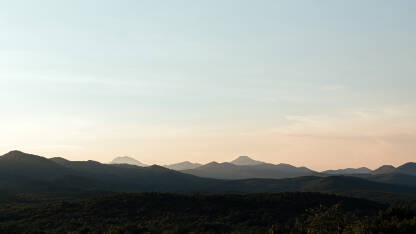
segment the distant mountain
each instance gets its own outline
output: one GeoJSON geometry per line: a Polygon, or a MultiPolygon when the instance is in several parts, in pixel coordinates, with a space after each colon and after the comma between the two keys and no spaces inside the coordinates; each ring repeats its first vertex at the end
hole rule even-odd
{"type": "Polygon", "coordinates": [[[255,165],[264,164],[264,162],[254,160],[247,156],[241,156],[230,162],[232,164],[242,166],[248,166],[255,165]]]}
{"type": "Polygon", "coordinates": [[[182,162],[168,165],[165,165],[163,166],[169,169],[179,171],[183,170],[194,169],[198,167],[202,166],[202,164],[189,162],[190,161],[186,161],[182,162]]]}
{"type": "Polygon", "coordinates": [[[393,166],[389,165],[385,165],[373,171],[371,174],[375,175],[386,174],[394,173],[399,174],[403,174],[412,175],[416,176],[416,163],[412,162],[408,162],[396,168],[393,166]]]}
{"type": "Polygon", "coordinates": [[[412,162],[410,162],[396,168],[394,172],[396,173],[400,173],[404,174],[415,175],[416,177],[416,163],[412,162]]]}
{"type": "Polygon", "coordinates": [[[144,164],[137,160],[133,158],[126,156],[122,157],[117,157],[110,162],[110,164],[127,164],[139,166],[144,167],[149,166],[145,164],[144,164]]]}
{"type": "Polygon", "coordinates": [[[126,192],[133,191],[202,191],[205,186],[209,186],[214,180],[201,178],[171,170],[158,166],[142,167],[125,164],[104,164],[94,161],[70,161],[63,158],[52,158],[50,159],[17,151],[13,151],[0,157],[0,191],[8,190],[12,191],[29,192],[43,192],[94,191],[122,191],[126,192]]]}
{"type": "Polygon", "coordinates": [[[389,173],[385,174],[374,174],[367,176],[362,176],[361,178],[377,182],[387,183],[391,184],[404,185],[409,186],[416,187],[416,175],[405,174],[397,173],[389,173]]]}
{"type": "Polygon", "coordinates": [[[362,168],[350,168],[334,170],[327,170],[322,172],[323,174],[336,175],[344,175],[361,174],[367,174],[371,173],[371,170],[365,167],[360,167],[362,168]]]}
{"type": "Polygon", "coordinates": [[[263,164],[249,165],[237,165],[230,163],[222,163],[212,162],[197,168],[189,170],[183,170],[182,172],[190,174],[201,177],[221,179],[237,179],[260,178],[271,178],[275,179],[282,178],[287,178],[303,176],[312,175],[317,173],[305,167],[296,167],[286,164],[278,164],[278,165],[262,163],[263,164]]]}
{"type": "Polygon", "coordinates": [[[397,168],[391,165],[384,165],[373,171],[369,174],[354,174],[354,176],[366,179],[372,181],[393,184],[402,185],[416,187],[416,170],[415,163],[407,163],[397,168]]]}
{"type": "MultiPolygon", "coordinates": [[[[270,164],[264,164],[249,166],[239,166],[229,163],[211,163],[188,171],[201,173],[205,176],[214,177],[241,178],[237,180],[225,180],[199,177],[158,166],[141,167],[127,164],[104,164],[94,161],[70,161],[63,158],[46,158],[17,151],[13,151],[0,157],[0,191],[13,193],[24,192],[31,193],[35,192],[57,194],[93,192],[142,192],[146,191],[159,192],[244,193],[266,193],[302,191],[332,193],[376,199],[416,198],[416,187],[396,185],[403,182],[410,183],[415,179],[410,175],[400,176],[396,174],[389,178],[385,177],[377,178],[389,182],[385,183],[374,182],[373,178],[363,178],[348,176],[329,176],[325,177],[313,176],[301,176],[307,174],[319,174],[306,168],[300,168],[285,164],[274,165],[270,164]],[[297,177],[296,178],[274,179],[260,179],[261,178],[297,177]],[[240,179],[243,178],[255,178],[257,175],[257,179],[240,179]]],[[[405,169],[412,168],[406,165],[405,169]]]]}
{"type": "Polygon", "coordinates": [[[392,173],[394,172],[396,168],[394,166],[390,165],[384,165],[382,166],[377,169],[371,172],[373,173],[370,174],[376,174],[374,175],[381,174],[385,174],[392,173]]]}
{"type": "Polygon", "coordinates": [[[44,179],[52,179],[57,176],[62,176],[70,173],[71,171],[61,167],[61,166],[54,162],[43,157],[38,156],[24,153],[20,151],[12,151],[0,157],[0,176],[13,176],[22,178],[33,179],[32,175],[44,179]]]}

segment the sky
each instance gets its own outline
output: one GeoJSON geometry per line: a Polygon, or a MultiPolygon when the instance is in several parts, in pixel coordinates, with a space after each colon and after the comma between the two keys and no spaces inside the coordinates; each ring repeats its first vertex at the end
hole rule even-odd
{"type": "Polygon", "coordinates": [[[416,4],[413,0],[283,1],[214,0],[136,1],[80,0],[66,1],[44,0],[0,1],[0,155],[14,149],[49,157],[59,156],[74,160],[95,160],[107,163],[117,156],[130,156],[148,164],[165,164],[188,160],[192,162],[229,161],[241,155],[273,163],[288,163],[317,170],[365,166],[373,169],[385,164],[399,165],[416,159],[416,4]]]}

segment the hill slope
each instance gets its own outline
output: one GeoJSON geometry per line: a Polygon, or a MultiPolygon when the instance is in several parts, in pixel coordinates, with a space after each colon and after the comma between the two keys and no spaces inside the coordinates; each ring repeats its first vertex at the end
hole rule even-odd
{"type": "MultiPolygon", "coordinates": [[[[312,192],[326,192],[364,197],[381,200],[386,199],[414,199],[416,195],[416,187],[414,188],[384,183],[379,183],[361,178],[342,176],[331,176],[325,177],[309,176],[281,179],[254,179],[226,180],[203,178],[167,169],[159,166],[141,167],[126,164],[114,165],[103,164],[93,161],[71,161],[61,158],[48,159],[20,152],[12,152],[0,157],[0,191],[7,192],[37,192],[56,193],[102,191],[136,192],[151,191],[161,191],[219,193],[243,193],[307,191],[312,192]]],[[[270,173],[274,173],[276,166],[284,173],[287,168],[291,174],[294,167],[286,165],[274,165],[238,166],[229,163],[224,164],[212,163],[203,167],[223,167],[227,169],[231,167],[239,169],[244,167],[273,168],[270,173]]],[[[302,172],[306,170],[301,168],[302,172]]]]}
{"type": "MultiPolygon", "coordinates": [[[[348,212],[352,212],[360,218],[374,215],[383,210],[385,206],[371,201],[323,194],[311,193],[258,194],[252,195],[205,195],[197,194],[191,195],[175,194],[145,193],[143,194],[117,194],[97,197],[79,201],[65,201],[43,204],[12,204],[5,206],[0,206],[0,231],[7,233],[137,233],[271,233],[271,226],[275,233],[288,233],[292,230],[296,233],[301,233],[302,225],[298,223],[308,224],[305,218],[312,210],[316,210],[310,216],[315,216],[331,207],[337,208],[337,217],[348,212]],[[295,231],[295,224],[301,230],[295,231]]],[[[338,230],[345,225],[341,226],[334,222],[328,222],[326,218],[324,228],[328,230],[338,230]]],[[[349,221],[352,225],[357,220],[349,221]]],[[[315,221],[313,226],[317,226],[315,221]]]]}
{"type": "Polygon", "coordinates": [[[327,170],[322,172],[323,174],[338,175],[344,175],[361,174],[370,174],[371,172],[371,170],[365,167],[360,167],[362,168],[350,168],[334,170],[327,170]]]}
{"type": "Polygon", "coordinates": [[[305,167],[296,167],[286,164],[278,164],[278,165],[262,163],[263,164],[249,165],[242,165],[242,166],[229,163],[222,163],[213,162],[191,170],[185,170],[181,172],[191,174],[196,176],[203,177],[221,179],[238,179],[261,178],[274,178],[272,179],[286,178],[313,175],[317,173],[305,167]]]}
{"type": "Polygon", "coordinates": [[[183,170],[194,169],[198,167],[202,166],[202,164],[189,162],[190,161],[184,161],[186,162],[182,162],[168,165],[164,165],[164,167],[168,168],[168,169],[180,171],[183,170]]]}
{"type": "Polygon", "coordinates": [[[416,163],[412,162],[410,162],[396,168],[394,172],[396,173],[400,173],[404,174],[415,175],[416,177],[416,163]]]}

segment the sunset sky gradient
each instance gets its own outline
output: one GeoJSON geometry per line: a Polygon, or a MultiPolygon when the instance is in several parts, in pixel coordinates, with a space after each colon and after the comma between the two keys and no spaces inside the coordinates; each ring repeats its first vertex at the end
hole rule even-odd
{"type": "Polygon", "coordinates": [[[416,159],[416,1],[351,0],[347,1],[246,1],[242,0],[200,1],[93,1],[18,0],[0,2],[0,154],[16,149],[46,156],[60,156],[73,160],[93,160],[108,162],[115,157],[128,155],[148,164],[164,164],[187,160],[196,162],[229,161],[240,155],[247,155],[261,161],[292,164],[318,170],[365,166],[373,169],[384,164],[399,165],[416,159]]]}

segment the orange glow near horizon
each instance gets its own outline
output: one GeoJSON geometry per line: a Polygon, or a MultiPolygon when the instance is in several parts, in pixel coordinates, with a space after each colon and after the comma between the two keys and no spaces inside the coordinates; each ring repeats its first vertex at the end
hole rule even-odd
{"type": "Polygon", "coordinates": [[[240,155],[247,155],[257,160],[273,163],[287,163],[297,166],[305,166],[317,171],[353,167],[366,167],[374,169],[385,164],[397,166],[410,161],[415,161],[416,149],[416,129],[411,120],[415,113],[410,109],[399,108],[376,111],[344,114],[340,116],[286,116],[290,123],[270,128],[263,126],[245,128],[241,126],[191,127],[161,127],[121,126],[110,128],[101,128],[97,132],[87,131],[72,132],[62,126],[58,128],[51,123],[51,129],[43,130],[41,125],[30,129],[28,125],[25,132],[9,132],[8,137],[3,139],[0,149],[4,153],[10,150],[16,149],[49,157],[59,156],[74,160],[94,160],[107,163],[117,156],[130,156],[146,164],[166,164],[184,161],[190,161],[204,163],[215,161],[221,162],[230,161],[240,155]],[[17,144],[22,135],[27,143],[21,145],[17,144]],[[67,135],[59,135],[58,132],[67,132],[67,135]]]}

